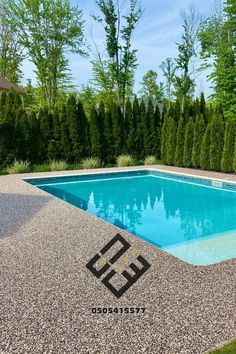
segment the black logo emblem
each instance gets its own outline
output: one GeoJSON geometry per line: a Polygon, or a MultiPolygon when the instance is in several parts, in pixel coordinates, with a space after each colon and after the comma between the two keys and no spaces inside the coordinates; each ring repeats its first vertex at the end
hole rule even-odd
{"type": "Polygon", "coordinates": [[[139,254],[135,259],[143,266],[141,267],[138,266],[133,262],[128,265],[130,256],[134,257],[137,253],[137,250],[132,248],[129,242],[128,242],[118,233],[114,238],[105,245],[86,265],[86,266],[97,279],[103,278],[101,281],[117,298],[120,298],[142,275],[148,270],[151,265],[139,254]],[[121,281],[125,280],[125,284],[123,284],[118,288],[112,284],[112,280],[114,280],[114,277],[121,281]],[[125,255],[123,259],[120,258],[128,251],[129,253],[129,257],[125,257],[125,255]],[[118,243],[120,243],[122,247],[117,250],[118,243]],[[116,253],[114,255],[111,249],[114,247],[116,253]],[[121,264],[115,263],[119,260],[123,263],[121,264]],[[107,253],[109,259],[105,258],[107,253]],[[131,274],[127,271],[127,270],[131,270],[131,274]],[[101,278],[104,274],[106,276],[101,278]]]}

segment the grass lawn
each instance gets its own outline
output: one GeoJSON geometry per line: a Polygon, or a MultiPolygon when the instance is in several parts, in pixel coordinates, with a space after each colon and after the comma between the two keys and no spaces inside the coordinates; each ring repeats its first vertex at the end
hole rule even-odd
{"type": "Polygon", "coordinates": [[[222,348],[214,350],[208,353],[211,354],[236,354],[236,340],[233,340],[233,341],[229,343],[225,346],[222,348]]]}

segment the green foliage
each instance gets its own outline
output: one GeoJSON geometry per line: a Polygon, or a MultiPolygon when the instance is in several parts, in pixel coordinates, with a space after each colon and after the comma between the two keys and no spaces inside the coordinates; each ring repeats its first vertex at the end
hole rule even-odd
{"type": "Polygon", "coordinates": [[[51,171],[51,169],[50,165],[45,163],[45,164],[38,165],[34,166],[33,171],[34,172],[47,172],[51,171]]]}
{"type": "Polygon", "coordinates": [[[51,172],[52,171],[62,171],[67,170],[68,166],[67,162],[64,160],[57,160],[53,159],[55,160],[51,160],[49,164],[51,172]]]}
{"type": "Polygon", "coordinates": [[[186,167],[191,167],[192,165],[192,152],[194,136],[194,124],[193,119],[190,119],[186,127],[185,132],[184,146],[183,159],[183,165],[186,167]]]}
{"type": "Polygon", "coordinates": [[[162,93],[160,88],[157,82],[157,74],[155,71],[151,70],[150,70],[142,77],[141,88],[140,93],[142,97],[150,97],[155,99],[157,103],[158,102],[161,102],[163,99],[162,93]]]}
{"type": "Polygon", "coordinates": [[[26,173],[30,172],[30,165],[28,161],[17,160],[13,160],[15,161],[10,165],[6,167],[6,169],[7,173],[12,174],[22,173],[26,173]]]}
{"type": "Polygon", "coordinates": [[[161,160],[163,164],[166,164],[167,162],[167,155],[168,141],[169,123],[169,118],[167,114],[164,119],[163,126],[162,124],[161,145],[161,160]]]}
{"type": "Polygon", "coordinates": [[[18,33],[20,43],[29,56],[35,67],[35,71],[42,95],[44,104],[48,106],[49,110],[53,108],[59,96],[59,92],[67,87],[70,80],[68,61],[65,53],[72,52],[84,55],[84,42],[82,13],[77,6],[71,6],[70,1],[64,0],[53,1],[43,0],[9,0],[9,4],[11,16],[11,20],[14,25],[16,33],[18,33]],[[41,35],[42,33],[48,35],[41,35]]]}
{"type": "Polygon", "coordinates": [[[117,157],[117,166],[120,167],[134,166],[135,165],[135,161],[131,155],[121,155],[117,157]]]}
{"type": "Polygon", "coordinates": [[[195,121],[194,128],[194,138],[193,142],[192,161],[193,167],[197,168],[200,167],[200,163],[201,151],[202,141],[205,130],[205,125],[204,121],[202,117],[198,115],[195,121]]]}
{"type": "Polygon", "coordinates": [[[234,117],[230,117],[227,122],[226,124],[224,141],[224,145],[221,163],[221,168],[223,172],[231,172],[235,169],[233,169],[234,153],[235,148],[236,128],[236,124],[235,119],[234,117]]]}
{"type": "Polygon", "coordinates": [[[202,141],[201,151],[200,160],[200,166],[202,169],[209,170],[210,168],[210,154],[211,136],[211,127],[210,123],[209,123],[205,131],[202,141]]]}
{"type": "Polygon", "coordinates": [[[166,160],[168,165],[174,165],[175,161],[176,140],[176,125],[174,120],[172,119],[174,118],[169,118],[168,130],[167,135],[167,147],[166,160]]]}
{"type": "Polygon", "coordinates": [[[82,164],[84,169],[93,169],[101,167],[101,162],[99,158],[93,157],[89,157],[91,158],[87,158],[82,160],[82,164]]]}
{"type": "Polygon", "coordinates": [[[184,149],[185,131],[185,124],[184,119],[185,118],[181,117],[178,124],[177,135],[176,141],[175,160],[175,165],[178,166],[183,166],[183,155],[184,149]]]}
{"type": "Polygon", "coordinates": [[[210,167],[211,169],[216,171],[220,171],[221,167],[221,161],[224,142],[224,123],[221,118],[221,117],[217,115],[216,114],[211,123],[211,135],[210,156],[210,167]]]}
{"type": "Polygon", "coordinates": [[[147,156],[144,161],[144,165],[156,165],[158,162],[156,157],[152,155],[148,156],[147,156]]]}
{"type": "Polygon", "coordinates": [[[93,157],[98,157],[100,160],[103,156],[102,143],[101,126],[101,122],[100,122],[98,113],[94,106],[91,108],[90,119],[90,135],[91,149],[91,153],[93,157]]]}

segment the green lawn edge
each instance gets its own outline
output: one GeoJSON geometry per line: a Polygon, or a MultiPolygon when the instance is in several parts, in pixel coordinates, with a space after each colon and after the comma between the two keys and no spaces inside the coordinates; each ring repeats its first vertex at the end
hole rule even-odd
{"type": "Polygon", "coordinates": [[[222,347],[217,349],[211,350],[211,351],[207,353],[210,354],[236,354],[236,339],[229,342],[229,343],[222,347]]]}

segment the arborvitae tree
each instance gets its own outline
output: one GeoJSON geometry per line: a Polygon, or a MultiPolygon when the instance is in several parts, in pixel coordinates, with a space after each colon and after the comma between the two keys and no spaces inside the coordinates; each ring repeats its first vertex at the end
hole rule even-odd
{"type": "Polygon", "coordinates": [[[195,168],[201,167],[200,166],[200,160],[202,141],[205,130],[205,126],[204,119],[200,116],[198,115],[195,122],[194,127],[194,137],[193,144],[192,159],[192,163],[195,168]]]}
{"type": "MultiPolygon", "coordinates": [[[[90,151],[89,132],[89,128],[88,119],[85,112],[82,102],[79,100],[77,105],[77,109],[79,125],[79,130],[78,137],[81,148],[81,157],[84,157],[89,156],[90,151]]],[[[104,129],[104,119],[105,109],[103,103],[101,107],[100,105],[99,116],[99,123],[100,129],[103,133],[104,129]]],[[[105,145],[105,141],[103,136],[104,143],[105,145]]]]}
{"type": "Polygon", "coordinates": [[[99,116],[97,111],[95,107],[93,106],[91,107],[90,118],[90,133],[91,151],[91,155],[94,157],[96,157],[102,160],[103,156],[102,144],[102,140],[100,128],[99,123],[99,116]]]}
{"type": "Polygon", "coordinates": [[[29,121],[30,137],[30,144],[29,142],[30,148],[30,155],[29,160],[33,163],[37,163],[35,164],[42,162],[41,160],[40,162],[40,142],[41,136],[40,131],[39,122],[37,118],[36,114],[33,110],[33,112],[29,114],[28,121],[29,121]]]}
{"type": "Polygon", "coordinates": [[[233,171],[236,172],[236,139],[235,141],[234,155],[233,166],[233,171]]]}
{"type": "Polygon", "coordinates": [[[205,170],[209,170],[210,168],[210,154],[211,136],[211,126],[209,122],[208,125],[205,131],[202,142],[200,160],[200,167],[205,170]]]}
{"type": "Polygon", "coordinates": [[[156,106],[154,116],[155,114],[156,134],[156,156],[159,160],[161,157],[161,116],[158,104],[156,106]]]}
{"type": "Polygon", "coordinates": [[[192,166],[192,150],[193,146],[194,130],[194,122],[192,118],[190,118],[185,130],[184,148],[183,159],[183,164],[185,167],[189,167],[192,166]]]}
{"type": "Polygon", "coordinates": [[[143,159],[144,157],[145,159],[145,149],[144,142],[145,144],[144,135],[146,128],[146,109],[144,101],[142,99],[140,106],[140,114],[139,121],[137,127],[138,148],[139,150],[139,158],[143,159]]]}
{"type": "Polygon", "coordinates": [[[176,122],[178,122],[180,118],[181,114],[181,105],[178,99],[175,101],[175,114],[174,118],[176,122]]]}
{"type": "Polygon", "coordinates": [[[207,117],[206,114],[206,106],[205,97],[203,92],[201,92],[200,99],[200,113],[203,117],[206,124],[207,117]]]}
{"type": "Polygon", "coordinates": [[[221,168],[221,162],[224,143],[224,123],[221,117],[217,114],[216,114],[213,119],[211,123],[211,135],[210,156],[210,167],[212,170],[219,171],[221,168]]]}
{"type": "Polygon", "coordinates": [[[61,137],[60,124],[58,107],[55,106],[52,116],[52,131],[51,140],[49,141],[48,150],[48,157],[51,159],[60,159],[61,157],[61,137]]]}
{"type": "Polygon", "coordinates": [[[168,141],[169,123],[169,118],[167,114],[164,119],[164,121],[162,126],[162,130],[161,147],[161,160],[163,164],[166,164],[167,162],[167,153],[168,141]]]}
{"type": "Polygon", "coordinates": [[[31,141],[30,136],[30,127],[28,117],[23,108],[19,108],[19,113],[21,116],[20,121],[20,125],[22,137],[22,141],[20,143],[20,151],[21,153],[19,157],[17,155],[17,157],[22,159],[23,160],[30,160],[31,154],[30,155],[30,150],[31,146],[30,145],[31,141]]]}
{"type": "Polygon", "coordinates": [[[178,124],[177,135],[176,147],[175,156],[175,165],[178,166],[183,166],[183,157],[184,149],[185,131],[185,124],[184,119],[185,118],[181,117],[178,124]]]}
{"type": "Polygon", "coordinates": [[[3,120],[5,112],[6,97],[6,93],[7,92],[3,91],[0,96],[0,121],[3,120]]]}
{"type": "Polygon", "coordinates": [[[67,113],[66,106],[63,104],[60,111],[60,126],[61,146],[61,150],[62,158],[69,162],[72,162],[73,160],[73,152],[71,148],[71,143],[68,125],[67,122],[67,113]]]}
{"type": "Polygon", "coordinates": [[[158,152],[158,148],[157,133],[157,127],[158,121],[157,123],[152,100],[150,96],[148,100],[147,117],[147,121],[148,127],[147,131],[148,135],[145,140],[145,150],[146,156],[148,155],[152,155],[157,156],[158,152]]]}
{"type": "Polygon", "coordinates": [[[48,146],[50,139],[51,141],[52,129],[52,117],[50,113],[49,115],[47,108],[41,108],[38,113],[38,117],[40,128],[41,137],[40,138],[40,149],[39,147],[40,153],[40,160],[45,162],[48,158],[48,154],[47,156],[48,150],[48,146]]]}
{"type": "Polygon", "coordinates": [[[140,107],[139,102],[137,97],[135,96],[133,103],[133,121],[135,133],[135,141],[136,147],[134,152],[133,155],[135,158],[140,159],[142,154],[142,131],[140,131],[140,107]]]}
{"type": "Polygon", "coordinates": [[[176,140],[176,124],[173,118],[169,118],[168,130],[167,149],[166,160],[168,165],[174,165],[175,161],[176,140]]]}
{"type": "Polygon", "coordinates": [[[106,161],[109,163],[113,163],[115,162],[114,153],[114,139],[113,134],[112,115],[110,107],[105,113],[104,130],[104,134],[106,138],[106,161]]]}
{"type": "Polygon", "coordinates": [[[236,124],[234,116],[230,116],[226,124],[223,153],[222,155],[221,168],[223,172],[233,172],[234,170],[233,166],[234,158],[235,143],[236,133],[236,124]]]}
{"type": "Polygon", "coordinates": [[[134,120],[133,109],[130,101],[129,99],[126,103],[125,110],[125,120],[126,124],[125,125],[127,128],[127,149],[128,153],[132,155],[132,156],[136,156],[137,152],[136,135],[136,129],[134,120]]]}
{"type": "Polygon", "coordinates": [[[123,115],[120,108],[117,104],[114,103],[112,109],[112,118],[113,128],[114,144],[115,156],[119,156],[120,154],[124,153],[124,120],[123,115]]]}
{"type": "Polygon", "coordinates": [[[79,137],[80,135],[80,126],[78,117],[78,113],[76,101],[75,97],[73,96],[74,95],[70,96],[67,102],[66,110],[68,126],[70,135],[70,139],[72,144],[72,148],[73,156],[75,161],[80,161],[83,155],[83,145],[82,145],[79,137]]]}

